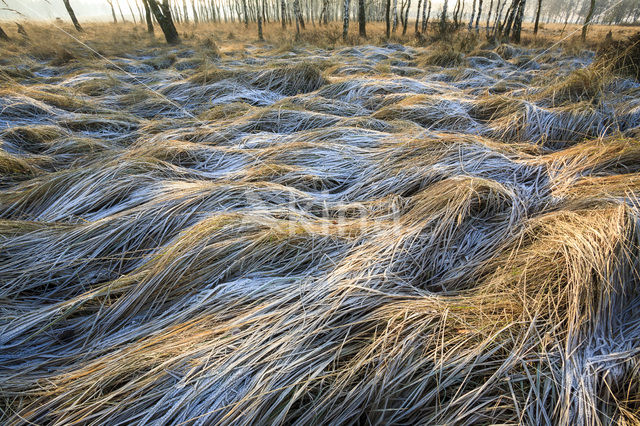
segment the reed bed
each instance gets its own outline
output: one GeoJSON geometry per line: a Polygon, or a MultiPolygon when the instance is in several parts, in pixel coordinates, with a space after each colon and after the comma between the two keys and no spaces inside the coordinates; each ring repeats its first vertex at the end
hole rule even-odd
{"type": "Polygon", "coordinates": [[[0,113],[0,423],[5,424],[548,424],[640,424],[640,125],[639,82],[627,74],[613,75],[592,56],[511,46],[485,46],[466,55],[427,47],[393,45],[328,48],[296,46],[294,52],[264,43],[205,50],[153,46],[152,54],[107,52],[103,57],[13,53],[1,60],[0,113]]]}

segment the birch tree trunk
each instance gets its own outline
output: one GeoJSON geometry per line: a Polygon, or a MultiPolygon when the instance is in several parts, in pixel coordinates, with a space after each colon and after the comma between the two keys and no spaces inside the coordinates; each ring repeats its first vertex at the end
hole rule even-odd
{"type": "Polygon", "coordinates": [[[365,0],[358,0],[358,8],[359,30],[359,35],[362,37],[366,38],[366,25],[365,4],[365,0]]]}
{"type": "Polygon", "coordinates": [[[158,0],[147,0],[147,1],[152,12],[162,30],[168,44],[180,44],[180,38],[174,24],[171,13],[170,6],[168,0],[163,0],[162,4],[158,4],[158,0]]]}
{"type": "Polygon", "coordinates": [[[77,19],[73,9],[72,8],[69,2],[69,0],[63,0],[63,2],[68,13],[75,28],[78,32],[83,32],[83,30],[77,19]]]}
{"type": "Polygon", "coordinates": [[[583,42],[585,42],[588,28],[588,26],[592,18],[594,12],[595,4],[595,0],[590,0],[590,7],[586,17],[585,20],[584,24],[582,28],[582,32],[581,37],[583,42]]]}
{"type": "Polygon", "coordinates": [[[351,0],[344,0],[343,17],[343,29],[342,36],[343,42],[347,40],[349,24],[350,1],[351,0]]]}

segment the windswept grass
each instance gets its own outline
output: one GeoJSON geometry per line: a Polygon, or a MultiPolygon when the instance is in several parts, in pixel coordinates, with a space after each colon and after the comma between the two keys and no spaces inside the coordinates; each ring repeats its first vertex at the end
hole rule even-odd
{"type": "Polygon", "coordinates": [[[418,39],[413,46],[389,43],[342,46],[339,40],[312,41],[335,30],[309,27],[296,43],[267,24],[266,43],[250,43],[227,28],[209,33],[184,27],[191,35],[181,47],[166,47],[139,30],[95,37],[104,26],[89,26],[81,37],[101,55],[57,40],[49,45],[37,40],[51,31],[43,27],[28,28],[32,38],[0,47],[0,108],[0,424],[48,424],[624,424],[640,424],[640,408],[640,84],[630,73],[619,73],[589,52],[571,55],[561,49],[482,44],[473,36],[460,35],[451,51],[418,39]]]}

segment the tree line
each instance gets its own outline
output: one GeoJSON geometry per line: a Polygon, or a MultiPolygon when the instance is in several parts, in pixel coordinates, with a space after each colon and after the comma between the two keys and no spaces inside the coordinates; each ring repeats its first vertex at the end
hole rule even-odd
{"type": "MultiPolygon", "coordinates": [[[[159,26],[169,44],[181,43],[175,24],[183,23],[197,25],[202,22],[238,22],[248,27],[249,23],[257,23],[259,39],[263,39],[263,25],[276,23],[284,28],[294,27],[297,36],[310,24],[324,26],[331,22],[342,22],[342,38],[346,41],[351,21],[358,21],[358,36],[367,37],[366,22],[385,22],[385,34],[387,38],[399,32],[403,35],[412,29],[408,22],[413,20],[413,32],[417,37],[426,32],[430,23],[443,35],[466,27],[470,31],[485,31],[487,36],[502,40],[520,41],[523,21],[528,20],[534,23],[533,33],[537,35],[541,22],[583,23],[582,36],[585,40],[589,24],[594,22],[618,25],[640,21],[640,0],[529,0],[440,0],[436,6],[431,0],[357,0],[356,6],[349,0],[105,0],[110,7],[112,18],[115,23],[127,20],[126,15],[130,15],[134,23],[145,23],[149,33],[154,33],[154,25],[159,26]]],[[[71,20],[77,31],[83,31],[69,0],[62,0],[71,20]]],[[[0,39],[8,39],[6,33],[0,27],[0,39]]]]}

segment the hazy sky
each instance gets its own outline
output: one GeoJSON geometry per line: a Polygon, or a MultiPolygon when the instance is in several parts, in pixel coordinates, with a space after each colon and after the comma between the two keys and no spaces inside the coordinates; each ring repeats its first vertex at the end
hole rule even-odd
{"type": "MultiPolygon", "coordinates": [[[[68,21],[69,18],[62,0],[0,0],[0,19],[7,20],[19,20],[24,17],[13,12],[7,11],[5,6],[2,1],[6,2],[9,8],[14,9],[18,11],[28,18],[33,19],[49,20],[58,17],[68,21]]],[[[79,19],[102,20],[111,20],[111,15],[110,8],[105,0],[69,0],[72,6],[79,19]]],[[[131,17],[128,2],[130,2],[136,14],[137,19],[138,10],[135,5],[137,0],[114,0],[114,4],[119,21],[120,17],[117,7],[117,2],[119,1],[126,19],[131,20],[131,17]]],[[[440,0],[433,1],[433,11],[439,6],[440,0]]],[[[412,3],[416,4],[416,0],[412,3]]]]}
{"type": "MultiPolygon", "coordinates": [[[[58,17],[68,20],[68,16],[62,0],[21,0],[4,0],[10,9],[14,9],[25,15],[29,18],[42,19],[52,19],[58,17]]],[[[69,0],[75,12],[79,19],[106,19],[110,18],[110,8],[105,0],[69,0]]],[[[20,19],[21,16],[6,10],[0,10],[0,19],[9,19],[13,20],[20,19]]],[[[130,12],[127,4],[127,0],[119,0],[126,17],[130,19],[130,12]]],[[[130,0],[137,15],[137,11],[134,4],[136,0],[130,0]]],[[[7,8],[0,0],[0,8],[7,8]]]]}

